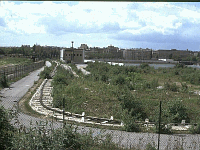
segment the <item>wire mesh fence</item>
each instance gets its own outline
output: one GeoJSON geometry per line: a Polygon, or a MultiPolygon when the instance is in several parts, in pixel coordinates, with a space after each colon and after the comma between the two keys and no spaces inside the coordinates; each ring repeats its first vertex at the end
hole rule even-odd
{"type": "Polygon", "coordinates": [[[41,62],[36,62],[31,64],[21,65],[16,65],[8,66],[0,67],[0,77],[5,76],[6,76],[7,80],[10,81],[15,79],[21,77],[26,74],[42,67],[43,65],[44,67],[44,61],[39,61],[41,62]]]}
{"type": "MultiPolygon", "coordinates": [[[[146,129],[146,132],[128,132],[120,130],[101,129],[78,125],[77,132],[82,134],[91,132],[93,137],[109,135],[114,143],[118,145],[119,147],[127,149],[148,149],[148,147],[163,150],[186,149],[186,150],[190,149],[193,150],[200,149],[200,134],[191,134],[187,131],[190,129],[186,127],[191,124],[183,122],[182,123],[175,123],[171,126],[173,130],[180,131],[177,133],[163,134],[161,130],[159,138],[159,132],[153,133],[151,129],[153,128],[158,129],[159,127],[159,122],[151,122],[147,119],[142,123],[140,121],[141,126],[146,129]],[[150,132],[147,131],[149,128],[150,132]]],[[[64,123],[62,119],[57,119],[52,117],[46,116],[42,116],[43,119],[34,117],[30,114],[28,115],[23,113],[19,111],[20,109],[18,103],[20,97],[5,96],[1,98],[1,104],[11,112],[14,117],[12,121],[11,121],[21,132],[26,131],[26,133],[29,133],[31,128],[36,128],[40,129],[45,127],[46,132],[51,133],[51,129],[63,128],[63,123],[72,124],[70,125],[76,126],[75,123],[69,122],[66,119],[64,123]]],[[[162,116],[161,119],[161,124],[165,124],[162,121],[162,116]]],[[[158,107],[159,110],[159,104],[158,107]]]]}

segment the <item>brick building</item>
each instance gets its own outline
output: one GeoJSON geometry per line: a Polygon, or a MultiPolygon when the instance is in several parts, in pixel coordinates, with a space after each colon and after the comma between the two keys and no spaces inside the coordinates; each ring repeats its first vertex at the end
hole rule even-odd
{"type": "Polygon", "coordinates": [[[186,58],[192,56],[193,56],[193,52],[186,50],[180,50],[172,49],[170,50],[158,50],[158,57],[161,59],[176,59],[174,58],[179,59],[186,58]]]}
{"type": "Polygon", "coordinates": [[[124,59],[129,60],[148,60],[152,58],[152,50],[150,49],[143,49],[139,48],[141,49],[128,49],[123,51],[123,55],[124,59]]]}

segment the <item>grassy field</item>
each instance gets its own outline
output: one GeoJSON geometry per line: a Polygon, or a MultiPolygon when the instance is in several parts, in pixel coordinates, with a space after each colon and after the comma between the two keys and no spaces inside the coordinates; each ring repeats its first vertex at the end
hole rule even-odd
{"type": "Polygon", "coordinates": [[[15,64],[13,65],[25,64],[30,63],[33,61],[31,59],[27,58],[18,58],[12,57],[9,57],[5,58],[1,58],[0,61],[0,66],[10,65],[15,64]]]}
{"type": "Polygon", "coordinates": [[[62,100],[65,99],[65,109],[70,112],[79,113],[85,112],[86,115],[109,118],[113,115],[115,119],[123,120],[125,124],[129,124],[129,126],[134,126],[134,122],[126,122],[126,120],[143,121],[147,118],[149,118],[151,122],[158,122],[159,114],[159,102],[162,101],[162,121],[165,123],[181,123],[181,120],[186,120],[187,123],[195,123],[200,121],[199,114],[200,116],[200,99],[198,94],[194,94],[195,91],[198,91],[200,83],[200,70],[179,65],[173,68],[154,69],[146,64],[142,64],[140,67],[132,66],[110,66],[108,63],[90,63],[86,69],[92,73],[86,76],[82,75],[78,70],[79,78],[75,78],[68,72],[61,68],[58,68],[57,74],[54,78],[52,85],[54,86],[53,94],[54,100],[54,106],[62,108],[62,100]],[[160,89],[156,88],[160,86],[160,89]]]}

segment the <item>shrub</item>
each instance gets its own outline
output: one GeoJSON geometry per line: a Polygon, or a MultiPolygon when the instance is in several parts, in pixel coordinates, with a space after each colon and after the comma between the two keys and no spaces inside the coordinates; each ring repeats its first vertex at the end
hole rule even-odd
{"type": "Polygon", "coordinates": [[[178,85],[177,87],[175,83],[171,84],[170,84],[167,82],[165,82],[164,85],[165,90],[169,90],[174,92],[178,92],[179,90],[178,85]]]}
{"type": "Polygon", "coordinates": [[[140,66],[140,68],[145,69],[145,68],[149,68],[149,64],[147,63],[142,63],[140,66]]]}
{"type": "Polygon", "coordinates": [[[193,134],[200,134],[200,122],[196,124],[198,125],[196,126],[193,125],[190,129],[190,132],[193,134]]]}
{"type": "Polygon", "coordinates": [[[175,70],[174,74],[177,75],[179,75],[179,71],[177,70],[175,70]]]}
{"type": "Polygon", "coordinates": [[[0,78],[0,87],[6,88],[4,87],[9,87],[8,82],[4,71],[3,77],[2,75],[0,78]]]}
{"type": "Polygon", "coordinates": [[[176,68],[184,68],[185,66],[185,65],[181,63],[177,63],[175,67],[176,68]]]}
{"type": "Polygon", "coordinates": [[[152,89],[156,89],[159,85],[158,83],[158,79],[156,79],[154,78],[150,83],[150,85],[152,89]]]}
{"type": "Polygon", "coordinates": [[[182,92],[188,92],[188,87],[186,83],[181,83],[182,86],[181,89],[182,92]]]}
{"type": "Polygon", "coordinates": [[[108,82],[108,78],[109,79],[107,75],[105,74],[104,73],[101,77],[101,81],[106,82],[108,82]]]}
{"type": "Polygon", "coordinates": [[[51,79],[50,72],[51,74],[51,69],[49,67],[45,67],[44,69],[40,74],[40,78],[45,79],[51,79]]]}
{"type": "Polygon", "coordinates": [[[157,150],[155,147],[155,145],[152,146],[149,142],[146,146],[146,149],[144,150],[157,150]]]}
{"type": "Polygon", "coordinates": [[[47,132],[48,130],[46,125],[42,126],[40,124],[35,128],[31,128],[25,132],[17,133],[14,135],[13,140],[13,149],[25,149],[29,150],[36,149],[50,149],[54,150],[67,149],[87,149],[87,145],[88,146],[90,147],[93,143],[94,142],[91,136],[91,135],[84,134],[82,135],[77,132],[72,126],[64,125],[66,126],[62,129],[55,129],[57,130],[51,129],[50,133],[47,132]]]}
{"type": "Polygon", "coordinates": [[[136,119],[142,119],[142,120],[146,118],[146,115],[142,107],[142,106],[141,102],[131,95],[132,94],[127,92],[117,98],[119,99],[119,100],[121,104],[123,110],[127,109],[128,113],[133,117],[136,119]]]}
{"type": "Polygon", "coordinates": [[[121,75],[116,76],[113,80],[112,80],[114,85],[124,85],[126,82],[125,77],[121,75]]]}
{"type": "MultiPolygon", "coordinates": [[[[160,129],[160,133],[163,134],[172,134],[172,130],[170,129],[172,129],[171,125],[164,126],[166,125],[162,124],[161,123],[160,129]]],[[[156,133],[159,133],[159,126],[158,123],[156,127],[158,127],[156,129],[156,133]]]]}
{"type": "Polygon", "coordinates": [[[0,109],[0,149],[4,149],[8,148],[12,146],[12,138],[14,129],[12,125],[11,125],[9,120],[9,116],[5,109],[1,106],[0,109]]]}
{"type": "Polygon", "coordinates": [[[103,135],[101,134],[94,137],[92,132],[81,133],[81,134],[77,132],[77,127],[73,127],[72,125],[67,125],[66,124],[64,128],[54,129],[50,129],[49,131],[47,126],[45,126],[49,123],[47,121],[46,125],[41,125],[45,123],[43,123],[39,122],[37,126],[33,128],[29,128],[26,132],[16,132],[13,138],[13,145],[10,149],[16,149],[16,150],[20,149],[33,150],[37,149],[42,150],[48,150],[46,149],[55,150],[82,150],[99,149],[103,149],[107,150],[112,149],[122,149],[117,146],[117,145],[112,142],[112,137],[108,134],[103,135]]]}
{"type": "Polygon", "coordinates": [[[188,117],[187,109],[183,103],[181,103],[183,102],[179,100],[176,100],[168,102],[167,106],[168,105],[169,114],[168,115],[170,116],[167,116],[173,119],[171,121],[175,123],[181,123],[182,120],[186,120],[186,122],[190,122],[189,115],[188,117]]]}
{"type": "Polygon", "coordinates": [[[129,110],[124,110],[122,115],[122,119],[124,124],[124,127],[125,131],[130,132],[139,132],[141,130],[139,126],[135,121],[136,120],[135,117],[132,116],[128,111],[129,110]]]}
{"type": "Polygon", "coordinates": [[[158,79],[156,79],[154,78],[153,80],[149,82],[147,81],[143,81],[142,86],[142,90],[149,89],[156,89],[158,86],[158,79]]]}

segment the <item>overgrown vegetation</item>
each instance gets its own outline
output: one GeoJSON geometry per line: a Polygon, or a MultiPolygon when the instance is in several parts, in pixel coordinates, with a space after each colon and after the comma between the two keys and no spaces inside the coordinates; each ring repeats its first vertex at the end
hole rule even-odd
{"type": "Polygon", "coordinates": [[[21,58],[13,57],[15,58],[11,57],[4,57],[6,58],[1,58],[0,61],[0,66],[7,65],[14,65],[12,64],[17,65],[19,65],[24,64],[22,65],[26,64],[29,64],[33,62],[34,61],[28,58],[21,58]]]}
{"type": "Polygon", "coordinates": [[[0,107],[0,149],[6,149],[12,146],[12,138],[14,130],[14,128],[10,123],[9,121],[10,117],[8,112],[1,106],[0,107]]]}
{"type": "Polygon", "coordinates": [[[49,67],[46,66],[42,72],[40,74],[40,78],[45,79],[51,79],[52,77],[51,78],[51,73],[54,69],[56,65],[56,63],[55,62],[51,62],[52,65],[49,67]]]}
{"type": "Polygon", "coordinates": [[[195,127],[194,125],[190,128],[190,132],[193,134],[200,134],[200,123],[199,121],[195,127]]]}
{"type": "Polygon", "coordinates": [[[0,88],[4,88],[9,86],[8,83],[5,73],[4,72],[3,76],[0,77],[0,88]]]}
{"type": "MultiPolygon", "coordinates": [[[[14,128],[10,123],[10,119],[17,116],[10,115],[3,107],[0,107],[0,149],[10,150],[11,149],[15,150],[22,149],[30,150],[37,149],[42,150],[40,149],[48,150],[46,149],[53,150],[65,150],[63,149],[70,150],[98,150],[102,149],[107,150],[128,150],[128,148],[124,148],[120,147],[120,145],[116,144],[112,141],[112,134],[104,134],[103,130],[99,132],[96,136],[93,136],[93,132],[91,130],[80,134],[78,131],[78,126],[66,125],[64,126],[66,127],[54,129],[51,122],[43,121],[37,122],[32,128],[32,122],[30,122],[30,127],[26,128],[22,127],[18,129],[14,128]]],[[[154,148],[156,146],[147,143],[146,150],[154,148]]],[[[131,150],[140,149],[135,147],[131,147],[133,148],[129,148],[131,150]]]]}
{"type": "Polygon", "coordinates": [[[130,131],[144,131],[143,127],[136,124],[139,121],[143,121],[147,118],[152,122],[158,123],[159,113],[159,101],[162,100],[162,123],[181,123],[182,120],[186,120],[187,123],[194,123],[199,121],[200,107],[199,102],[200,100],[198,95],[193,93],[199,89],[200,81],[200,70],[184,66],[180,64],[173,68],[163,68],[155,69],[147,64],[142,64],[139,66],[113,66],[106,63],[94,62],[96,63],[89,63],[86,69],[92,74],[85,76],[81,73],[79,78],[75,78],[71,73],[59,67],[53,82],[53,88],[54,106],[62,108],[63,104],[63,98],[65,101],[65,109],[70,112],[79,113],[85,112],[88,115],[110,118],[110,116],[114,116],[114,118],[122,120],[125,125],[125,130],[130,131]]]}

